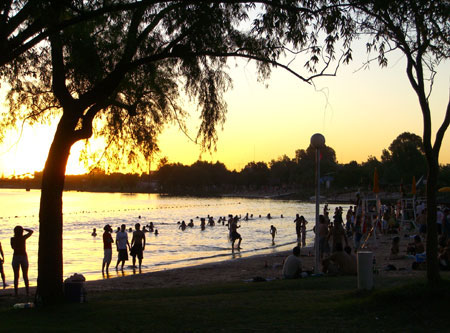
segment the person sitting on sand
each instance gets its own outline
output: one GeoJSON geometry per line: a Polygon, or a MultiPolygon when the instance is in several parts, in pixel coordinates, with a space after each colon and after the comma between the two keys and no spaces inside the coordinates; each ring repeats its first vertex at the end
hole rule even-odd
{"type": "Polygon", "coordinates": [[[300,246],[295,246],[292,251],[293,253],[287,257],[284,261],[283,267],[282,270],[282,274],[284,279],[293,279],[301,277],[302,269],[302,262],[300,258],[300,246]]]}
{"type": "Polygon", "coordinates": [[[131,243],[131,249],[130,253],[133,258],[133,268],[136,267],[136,257],[138,257],[139,263],[139,271],[141,271],[142,260],[143,258],[143,253],[145,249],[146,240],[145,235],[140,229],[140,224],[136,222],[135,227],[136,230],[133,233],[133,235],[131,243]]]}
{"type": "Polygon", "coordinates": [[[404,255],[400,255],[400,251],[399,247],[400,241],[400,237],[397,236],[393,238],[392,243],[389,259],[389,260],[393,260],[404,259],[405,257],[404,255]]]}
{"type": "Polygon", "coordinates": [[[272,237],[272,244],[274,244],[274,239],[277,232],[276,226],[275,228],[272,224],[270,228],[270,233],[272,237]]]}
{"type": "Polygon", "coordinates": [[[192,228],[193,226],[194,228],[194,224],[193,219],[190,219],[190,222],[188,223],[188,227],[192,228]]]}
{"type": "Polygon", "coordinates": [[[92,237],[96,237],[97,236],[96,229],[97,228],[93,228],[93,232],[91,234],[92,237]]]}
{"type": "Polygon", "coordinates": [[[407,250],[407,254],[413,255],[425,253],[425,248],[423,242],[422,244],[421,237],[418,235],[416,235],[413,242],[408,244],[407,250]]]}
{"type": "Polygon", "coordinates": [[[232,242],[232,248],[234,251],[234,245],[236,240],[240,240],[239,241],[237,245],[237,249],[241,249],[240,246],[242,239],[241,235],[237,232],[237,229],[241,227],[237,225],[238,217],[236,216],[232,221],[230,225],[229,224],[230,232],[230,238],[232,242]]]}
{"type": "Polygon", "coordinates": [[[351,275],[356,275],[357,269],[356,258],[349,255],[343,251],[342,243],[336,243],[336,250],[331,256],[327,258],[322,261],[323,268],[323,272],[328,274],[351,275]]]}

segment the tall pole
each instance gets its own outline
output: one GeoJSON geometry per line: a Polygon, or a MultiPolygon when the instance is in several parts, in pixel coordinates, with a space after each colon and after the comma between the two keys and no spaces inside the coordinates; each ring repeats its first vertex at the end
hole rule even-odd
{"type": "Polygon", "coordinates": [[[320,205],[320,148],[316,148],[316,183],[315,210],[316,210],[315,225],[315,268],[314,270],[317,275],[320,271],[320,263],[319,234],[318,230],[319,230],[320,205]]]}
{"type": "Polygon", "coordinates": [[[316,150],[316,161],[315,165],[316,175],[315,179],[316,185],[316,209],[315,232],[315,241],[314,245],[315,251],[315,266],[314,270],[316,274],[320,273],[320,259],[319,238],[319,234],[320,202],[320,148],[324,147],[325,143],[325,139],[322,134],[316,133],[311,138],[311,144],[316,150]]]}

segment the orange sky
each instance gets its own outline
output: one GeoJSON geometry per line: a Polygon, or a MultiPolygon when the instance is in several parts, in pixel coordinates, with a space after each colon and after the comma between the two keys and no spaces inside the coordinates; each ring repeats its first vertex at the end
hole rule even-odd
{"type": "MultiPolygon", "coordinates": [[[[254,65],[239,61],[237,67],[230,61],[231,72],[235,87],[225,95],[228,105],[227,120],[223,129],[219,131],[219,140],[216,152],[202,154],[203,160],[224,162],[228,168],[240,170],[250,161],[269,161],[285,154],[292,158],[296,149],[307,149],[312,134],[319,132],[325,136],[327,144],[336,150],[338,162],[345,163],[354,160],[361,162],[371,155],[380,158],[381,152],[401,133],[407,131],[422,135],[422,117],[418,101],[406,77],[404,59],[399,53],[390,57],[388,68],[381,69],[374,63],[369,70],[357,70],[367,56],[362,52],[360,56],[355,54],[353,64],[341,67],[337,77],[320,78],[316,80],[316,89],[300,81],[282,69],[275,69],[267,87],[257,82],[254,65]]],[[[18,140],[18,134],[10,132],[4,144],[0,145],[0,173],[6,176],[42,170],[56,125],[49,128],[36,127],[26,128],[18,144],[12,144],[18,140]]],[[[175,127],[169,127],[160,138],[161,153],[156,157],[153,166],[157,165],[159,157],[168,156],[169,162],[194,163],[200,156],[200,149],[175,127]]],[[[450,66],[448,62],[440,65],[431,100],[433,128],[434,133],[442,122],[449,97],[450,66]]],[[[72,150],[67,170],[68,174],[86,172],[78,158],[80,142],[72,150]]],[[[440,157],[440,164],[450,163],[450,140],[447,132],[443,142],[440,157]]],[[[191,109],[191,117],[187,123],[191,137],[195,136],[199,124],[197,111],[191,109]]]]}

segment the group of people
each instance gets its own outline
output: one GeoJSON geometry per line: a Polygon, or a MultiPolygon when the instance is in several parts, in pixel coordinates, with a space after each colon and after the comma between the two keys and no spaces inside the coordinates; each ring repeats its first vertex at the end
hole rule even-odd
{"type": "Polygon", "coordinates": [[[112,236],[112,227],[108,224],[104,226],[103,240],[104,256],[102,266],[102,274],[109,274],[109,266],[112,260],[112,244],[115,243],[118,254],[117,262],[115,268],[117,271],[120,263],[122,271],[125,263],[129,259],[128,250],[133,259],[133,268],[136,268],[136,258],[138,259],[139,271],[141,271],[142,266],[143,254],[145,249],[146,241],[145,232],[141,228],[140,223],[135,223],[135,230],[132,235],[131,244],[128,239],[128,234],[126,230],[126,225],[122,224],[119,231],[116,234],[116,239],[114,240],[112,236]]]}
{"type": "MultiPolygon", "coordinates": [[[[13,250],[12,265],[14,276],[14,291],[16,296],[18,296],[18,286],[20,270],[22,270],[22,274],[25,285],[26,290],[26,294],[29,295],[29,286],[28,271],[29,265],[27,253],[26,248],[26,240],[33,234],[33,230],[25,228],[21,226],[16,226],[14,229],[14,236],[10,239],[10,243],[13,250]]],[[[2,279],[3,285],[3,290],[7,286],[3,267],[5,260],[3,249],[0,242],[0,274],[2,279]]]]}
{"type": "MultiPolygon", "coordinates": [[[[346,245],[345,249],[341,243],[337,243],[334,252],[329,256],[322,260],[322,272],[329,275],[357,275],[357,264],[356,257],[352,252],[351,248],[346,245]]],[[[283,278],[288,279],[293,279],[302,277],[305,274],[312,273],[303,271],[302,261],[300,257],[301,250],[299,246],[295,246],[292,251],[292,254],[285,259],[283,264],[282,273],[283,278]]]]}

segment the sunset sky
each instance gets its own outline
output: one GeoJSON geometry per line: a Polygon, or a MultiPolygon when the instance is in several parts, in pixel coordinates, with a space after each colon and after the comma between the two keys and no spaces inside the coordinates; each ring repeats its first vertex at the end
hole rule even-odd
{"type": "MultiPolygon", "coordinates": [[[[346,163],[352,160],[359,162],[366,161],[370,155],[380,158],[381,152],[401,133],[407,131],[422,135],[422,116],[417,98],[407,80],[404,57],[398,53],[390,56],[388,68],[379,68],[376,62],[367,69],[358,70],[367,58],[366,52],[362,51],[354,55],[354,61],[349,65],[341,67],[336,77],[317,78],[316,89],[281,69],[274,69],[270,80],[266,82],[269,87],[257,82],[255,67],[252,63],[230,61],[230,72],[235,86],[225,95],[228,106],[227,120],[223,128],[219,130],[219,140],[216,152],[204,153],[201,159],[209,161],[221,161],[230,169],[241,170],[249,161],[269,161],[285,154],[294,158],[295,149],[307,149],[312,134],[319,132],[325,136],[327,145],[335,149],[339,163],[346,163]]],[[[42,170],[56,125],[49,127],[26,128],[19,141],[18,132],[8,132],[7,139],[0,147],[0,173],[5,176],[42,170]]],[[[200,157],[200,147],[191,141],[175,126],[170,126],[159,139],[161,152],[155,158],[152,169],[156,166],[160,157],[167,156],[170,163],[177,162],[190,165],[200,157]]],[[[434,133],[442,122],[449,99],[450,66],[448,62],[440,65],[433,89],[431,100],[433,128],[434,133]]],[[[68,174],[82,173],[86,171],[78,160],[79,143],[73,147],[67,170],[68,174]]],[[[440,164],[450,163],[450,141],[448,130],[441,147],[440,164]]],[[[191,116],[187,123],[190,136],[194,138],[199,124],[199,113],[191,110],[191,116]]],[[[8,110],[4,106],[2,112],[8,110]]]]}

